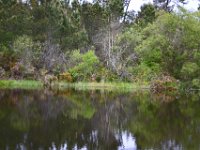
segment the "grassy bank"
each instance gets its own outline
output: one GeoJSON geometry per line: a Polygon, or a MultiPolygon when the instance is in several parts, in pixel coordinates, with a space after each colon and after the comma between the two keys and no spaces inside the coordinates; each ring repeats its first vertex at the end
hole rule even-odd
{"type": "Polygon", "coordinates": [[[149,89],[149,85],[147,84],[132,83],[118,82],[105,82],[107,83],[103,82],[98,83],[96,82],[81,82],[73,83],[59,82],[59,88],[63,89],[64,88],[73,88],[79,90],[118,90],[129,91],[136,90],[149,89]]]}
{"type": "MultiPolygon", "coordinates": [[[[80,82],[74,83],[60,82],[56,82],[52,84],[52,88],[55,89],[57,88],[62,89],[73,88],[77,90],[112,90],[119,90],[128,91],[145,89],[149,89],[149,86],[146,84],[133,83],[115,82],[98,83],[94,82],[80,82]]],[[[3,89],[17,89],[15,88],[22,89],[36,89],[43,88],[43,85],[41,81],[27,80],[0,80],[0,88],[3,89]]]]}
{"type": "Polygon", "coordinates": [[[0,80],[0,88],[5,89],[38,89],[43,87],[43,85],[40,81],[28,80],[0,80]]]}

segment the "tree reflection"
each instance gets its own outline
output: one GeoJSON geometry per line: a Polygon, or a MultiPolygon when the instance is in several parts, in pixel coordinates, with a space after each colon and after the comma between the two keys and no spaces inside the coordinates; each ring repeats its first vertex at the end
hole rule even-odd
{"type": "Polygon", "coordinates": [[[132,139],[131,148],[146,149],[156,148],[161,149],[172,149],[176,148],[181,149],[199,149],[200,129],[200,123],[199,96],[195,95],[183,96],[179,98],[171,96],[167,96],[167,102],[163,101],[163,97],[159,95],[152,95],[148,92],[138,93],[120,93],[112,92],[90,91],[76,91],[70,90],[53,92],[49,91],[9,90],[0,90],[0,149],[6,149],[6,147],[10,149],[47,149],[52,148],[63,149],[71,149],[78,148],[107,150],[123,148],[125,135],[132,139]],[[133,143],[135,137],[137,146],[133,143]]]}

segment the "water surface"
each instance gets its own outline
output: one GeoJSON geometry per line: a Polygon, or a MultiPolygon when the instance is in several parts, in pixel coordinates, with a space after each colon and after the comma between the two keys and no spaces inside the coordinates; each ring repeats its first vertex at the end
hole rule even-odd
{"type": "Polygon", "coordinates": [[[200,149],[200,107],[199,94],[180,95],[178,94],[173,96],[160,94],[155,95],[144,91],[142,92],[126,93],[99,91],[80,91],[70,90],[60,91],[30,90],[0,90],[0,149],[13,150],[44,150],[48,149],[57,150],[119,150],[124,149],[128,150],[145,149],[150,149],[154,150],[161,149],[165,150],[174,149],[178,150],[181,149],[200,149]]]}

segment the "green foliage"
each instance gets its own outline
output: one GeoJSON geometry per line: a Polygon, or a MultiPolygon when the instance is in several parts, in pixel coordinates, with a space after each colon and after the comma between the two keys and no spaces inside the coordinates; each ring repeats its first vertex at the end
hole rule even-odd
{"type": "Polygon", "coordinates": [[[145,5],[141,6],[141,11],[139,11],[137,16],[136,21],[139,26],[144,27],[147,25],[149,24],[147,23],[153,23],[155,21],[156,17],[156,10],[154,5],[150,4],[143,4],[145,5]]]}
{"type": "Polygon", "coordinates": [[[108,4],[109,8],[108,8],[111,14],[116,17],[119,17],[123,15],[123,8],[124,10],[123,5],[123,0],[111,0],[107,3],[110,3],[108,4]]]}
{"type": "Polygon", "coordinates": [[[124,32],[121,33],[123,34],[118,35],[117,38],[116,42],[116,46],[120,46],[118,47],[122,46],[120,47],[123,48],[124,51],[131,52],[133,53],[135,49],[138,45],[139,44],[140,44],[142,39],[141,30],[137,25],[134,25],[129,28],[126,28],[124,32]]]}
{"type": "Polygon", "coordinates": [[[69,69],[69,71],[72,75],[74,79],[74,80],[78,80],[89,79],[90,78],[92,74],[96,72],[97,66],[99,63],[98,57],[95,54],[93,50],[89,50],[89,51],[83,54],[81,54],[79,50],[76,50],[72,52],[72,57],[70,62],[74,63],[72,68],[69,69]]]}
{"type": "Polygon", "coordinates": [[[30,34],[30,26],[31,20],[29,8],[25,5],[21,3],[19,3],[15,0],[10,1],[10,0],[8,1],[0,1],[0,41],[1,41],[0,43],[4,45],[9,46],[11,41],[17,36],[24,34],[22,33],[30,34]]]}
{"type": "Polygon", "coordinates": [[[131,77],[131,75],[128,69],[131,65],[132,67],[137,63],[138,59],[138,53],[136,52],[136,48],[139,44],[141,42],[142,38],[140,31],[140,27],[139,29],[137,25],[136,27],[135,25],[130,28],[126,28],[122,33],[118,35],[116,39],[115,44],[111,50],[112,56],[111,65],[112,63],[112,70],[115,74],[119,76],[118,78],[120,78],[117,80],[130,81],[131,77]]]}
{"type": "Polygon", "coordinates": [[[200,51],[196,50],[194,50],[193,55],[195,61],[199,66],[200,64],[200,51]]]}
{"type": "Polygon", "coordinates": [[[116,73],[115,73],[108,69],[103,66],[99,66],[101,67],[97,70],[97,81],[100,82],[112,82],[119,81],[119,78],[116,73]]]}
{"type": "Polygon", "coordinates": [[[199,17],[199,13],[189,13],[183,9],[179,14],[171,14],[163,12],[160,12],[160,14],[154,23],[149,25],[145,28],[144,28],[142,32],[143,36],[143,40],[141,44],[137,47],[137,51],[140,55],[142,61],[150,67],[156,64],[160,67],[162,72],[167,72],[176,78],[188,80],[199,75],[199,69],[198,64],[194,63],[187,63],[186,60],[197,61],[198,62],[199,55],[197,49],[199,49],[197,39],[199,39],[200,31],[199,25],[200,25],[199,21],[195,17],[199,17]]]}
{"type": "Polygon", "coordinates": [[[196,88],[200,89],[200,79],[193,79],[192,81],[192,85],[195,89],[196,88]]]}
{"type": "MultiPolygon", "coordinates": [[[[19,68],[18,73],[19,71],[21,75],[25,77],[27,76],[34,76],[35,72],[34,71],[35,67],[39,68],[39,66],[42,67],[39,64],[42,53],[42,45],[38,42],[33,42],[32,38],[29,36],[24,35],[22,36],[17,37],[15,41],[14,40],[13,49],[14,53],[13,53],[18,64],[19,68]]],[[[30,78],[34,79],[32,77],[30,78]]],[[[12,67],[11,70],[12,72],[12,67]]]]}
{"type": "Polygon", "coordinates": [[[108,21],[109,15],[106,9],[102,7],[101,6],[98,2],[94,3],[95,4],[88,3],[84,2],[86,3],[83,3],[81,11],[81,16],[83,19],[83,23],[87,32],[88,37],[90,42],[94,41],[93,40],[92,38],[101,30],[106,28],[108,24],[108,21]]]}
{"type": "Polygon", "coordinates": [[[33,42],[31,38],[25,35],[23,36],[21,36],[17,38],[14,42],[13,48],[16,55],[17,56],[19,57],[23,55],[25,52],[25,51],[29,50],[27,51],[31,51],[33,46],[33,42]]]}
{"type": "Polygon", "coordinates": [[[133,75],[133,80],[137,82],[148,82],[155,78],[160,72],[160,68],[159,64],[155,64],[157,63],[150,65],[152,66],[148,66],[146,63],[142,62],[142,63],[136,66],[132,69],[130,68],[133,75]]]}
{"type": "Polygon", "coordinates": [[[190,62],[185,62],[182,67],[181,72],[182,76],[187,79],[190,77],[192,77],[196,76],[196,75],[198,72],[200,68],[199,67],[196,63],[190,62]]]}

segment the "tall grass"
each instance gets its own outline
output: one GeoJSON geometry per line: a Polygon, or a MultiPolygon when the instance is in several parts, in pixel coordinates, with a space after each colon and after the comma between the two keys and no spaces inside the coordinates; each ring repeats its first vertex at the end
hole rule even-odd
{"type": "MultiPolygon", "coordinates": [[[[131,83],[121,82],[99,82],[101,83],[93,82],[79,82],[75,83],[59,82],[54,82],[56,83],[52,83],[52,89],[59,89],[63,90],[67,88],[73,88],[77,90],[99,90],[116,91],[114,90],[123,91],[131,91],[136,90],[149,89],[149,88],[148,84],[131,83]]],[[[29,80],[0,80],[0,89],[38,89],[43,88],[43,85],[41,81],[29,80]]]]}
{"type": "Polygon", "coordinates": [[[28,80],[0,80],[0,88],[5,89],[17,89],[15,88],[22,89],[35,89],[42,88],[43,86],[43,85],[40,81],[28,80]]]}
{"type": "Polygon", "coordinates": [[[73,83],[59,82],[59,88],[63,89],[64,88],[73,88],[79,90],[97,90],[95,89],[102,90],[117,90],[130,91],[134,90],[149,89],[149,85],[145,84],[134,83],[118,82],[105,82],[107,83],[103,82],[98,83],[96,82],[81,82],[73,83]]]}

